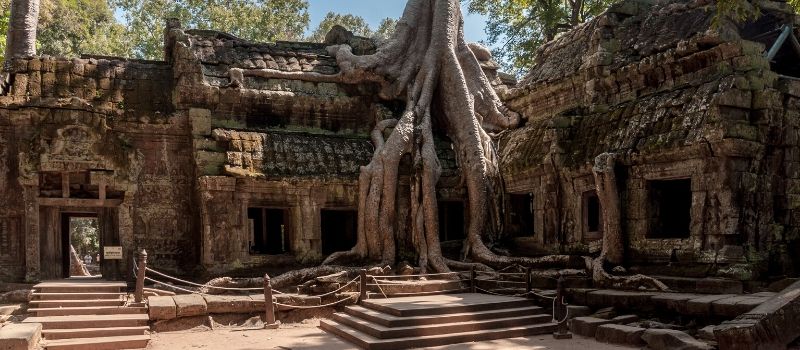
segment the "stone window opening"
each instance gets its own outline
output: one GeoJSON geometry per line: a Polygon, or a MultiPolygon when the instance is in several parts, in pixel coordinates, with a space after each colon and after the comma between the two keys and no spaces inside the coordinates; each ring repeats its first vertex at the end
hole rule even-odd
{"type": "Polygon", "coordinates": [[[255,255],[278,255],[290,252],[290,235],[288,210],[283,208],[266,208],[256,207],[254,208],[248,208],[248,218],[250,237],[249,242],[250,254],[255,255]]]}
{"type": "Polygon", "coordinates": [[[534,235],[534,209],[533,194],[528,193],[526,194],[509,194],[509,212],[508,217],[509,225],[508,229],[513,237],[529,237],[534,235]]]}
{"type": "Polygon", "coordinates": [[[648,213],[649,223],[648,227],[647,238],[662,239],[682,239],[690,237],[691,210],[692,204],[691,179],[673,179],[671,180],[658,180],[648,181],[648,213]]]}
{"type": "Polygon", "coordinates": [[[341,210],[335,209],[322,209],[320,214],[321,216],[321,231],[322,255],[328,255],[338,251],[345,251],[349,250],[355,246],[357,241],[357,220],[358,214],[357,210],[353,210],[345,209],[341,210]]]}
{"type": "Polygon", "coordinates": [[[459,201],[439,201],[438,204],[439,231],[440,241],[443,242],[461,240],[465,239],[466,235],[465,228],[465,207],[463,202],[459,201]]]}
{"type": "Polygon", "coordinates": [[[590,241],[602,239],[603,235],[603,224],[602,209],[600,201],[596,191],[592,190],[583,193],[582,198],[582,215],[584,231],[584,240],[590,241]]]}

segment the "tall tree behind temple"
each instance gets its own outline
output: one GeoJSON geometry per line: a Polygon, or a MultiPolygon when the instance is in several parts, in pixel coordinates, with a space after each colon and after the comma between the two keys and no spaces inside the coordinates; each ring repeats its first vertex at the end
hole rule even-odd
{"type": "MultiPolygon", "coordinates": [[[[97,54],[117,56],[125,56],[129,50],[127,43],[123,38],[124,27],[116,22],[106,0],[41,0],[38,21],[35,50],[38,54],[58,56],[78,56],[82,54],[97,54]]],[[[10,21],[10,8],[11,0],[0,0],[0,52],[6,52],[6,35],[10,21]]]]}
{"type": "Polygon", "coordinates": [[[39,10],[39,0],[12,0],[10,4],[10,10],[5,51],[5,57],[30,56],[36,54],[35,44],[39,10]]]}
{"type": "Polygon", "coordinates": [[[127,26],[126,36],[132,44],[131,56],[140,58],[157,59],[163,58],[163,30],[166,19],[171,17],[178,18],[186,28],[211,29],[224,31],[245,39],[257,41],[294,40],[300,39],[309,22],[308,7],[308,0],[133,0],[108,0],[114,7],[122,12],[127,26]]]}
{"type": "Polygon", "coordinates": [[[373,33],[369,25],[363,17],[350,14],[340,14],[332,12],[328,12],[325,17],[306,40],[312,42],[323,42],[327,33],[332,29],[334,25],[339,25],[359,36],[369,37],[373,33]]]}
{"type": "Polygon", "coordinates": [[[469,12],[479,13],[488,17],[486,30],[488,43],[495,48],[492,55],[501,61],[503,68],[510,72],[521,73],[531,66],[534,51],[542,44],[554,38],[558,33],[571,29],[605,10],[615,0],[469,0],[469,12]]]}
{"type": "Polygon", "coordinates": [[[37,46],[39,53],[57,56],[74,57],[83,54],[95,54],[113,56],[126,56],[130,49],[128,41],[124,39],[124,27],[117,22],[106,0],[41,0],[37,46]]]}

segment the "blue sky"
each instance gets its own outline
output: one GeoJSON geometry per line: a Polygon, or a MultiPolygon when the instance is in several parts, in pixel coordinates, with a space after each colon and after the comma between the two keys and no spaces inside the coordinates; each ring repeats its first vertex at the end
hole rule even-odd
{"type": "MultiPolygon", "coordinates": [[[[307,34],[315,28],[328,12],[335,12],[344,14],[348,13],[363,17],[369,24],[371,28],[376,29],[382,19],[387,17],[398,18],[402,15],[407,0],[309,0],[310,25],[307,34]]],[[[467,41],[479,41],[484,40],[486,36],[484,30],[486,23],[486,17],[475,14],[469,14],[466,10],[466,5],[462,5],[465,23],[464,27],[465,35],[467,41]]]]}

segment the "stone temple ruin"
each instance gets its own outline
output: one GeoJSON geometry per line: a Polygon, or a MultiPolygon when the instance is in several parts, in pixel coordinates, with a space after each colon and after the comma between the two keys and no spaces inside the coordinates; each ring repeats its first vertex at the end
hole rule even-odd
{"type": "MultiPolygon", "coordinates": [[[[329,34],[327,43],[252,43],[221,32],[187,29],[172,21],[165,30],[165,62],[91,56],[76,58],[37,57],[13,60],[0,101],[0,281],[34,281],[69,277],[68,217],[91,215],[100,220],[100,246],[122,246],[123,260],[102,260],[102,276],[130,281],[134,251],[146,247],[151,266],[182,275],[228,275],[249,269],[316,264],[333,252],[347,250],[356,243],[359,166],[369,163],[374,148],[368,135],[377,121],[401,115],[403,104],[379,98],[377,84],[353,84],[341,78],[335,59],[324,49],[331,44],[349,43],[357,54],[375,51],[373,42],[344,33],[329,34]],[[313,80],[299,78],[298,72],[314,72],[313,80]]],[[[592,255],[601,251],[604,214],[591,171],[597,154],[615,153],[627,266],[630,271],[655,276],[676,290],[716,293],[760,292],[800,275],[800,69],[799,19],[783,1],[760,1],[761,17],[745,24],[713,26],[708,1],[623,1],[594,19],[542,46],[529,73],[519,82],[500,72],[491,57],[477,57],[505,104],[522,115],[521,127],[498,134],[497,145],[505,188],[505,236],[497,237],[496,246],[518,257],[549,254],[592,255]]],[[[438,185],[440,237],[447,256],[458,260],[467,222],[466,195],[447,135],[437,135],[437,153],[445,171],[438,185]]],[[[408,206],[408,191],[400,191],[399,207],[408,206]]]]}

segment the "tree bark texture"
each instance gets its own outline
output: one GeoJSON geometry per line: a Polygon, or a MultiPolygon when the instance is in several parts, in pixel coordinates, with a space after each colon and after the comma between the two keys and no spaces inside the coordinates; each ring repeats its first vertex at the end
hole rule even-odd
{"type": "Polygon", "coordinates": [[[7,36],[5,57],[8,64],[10,58],[32,56],[36,55],[36,39],[38,23],[40,0],[12,0],[11,5],[11,11],[7,36]]]}

